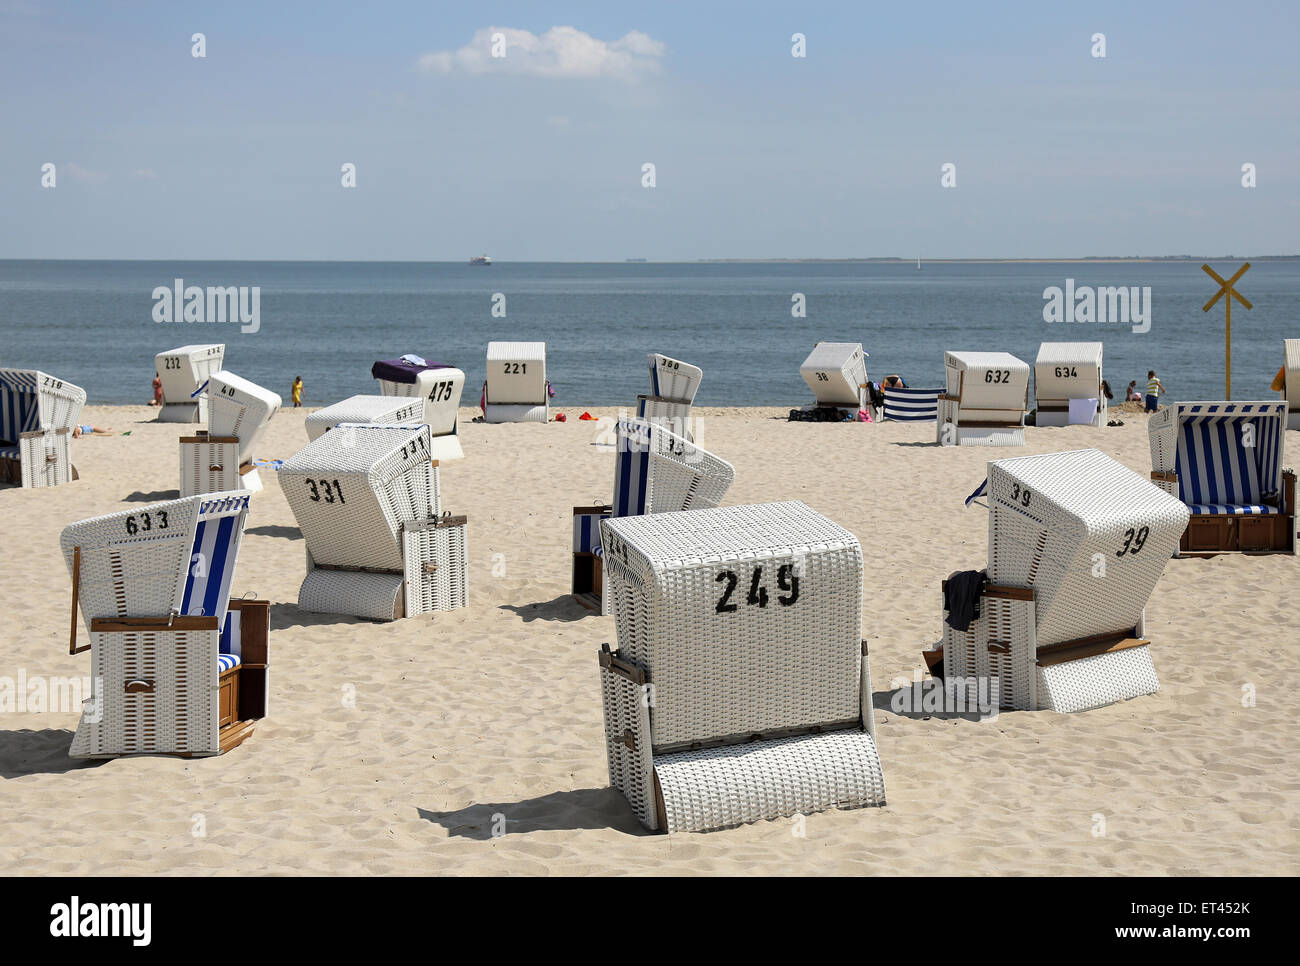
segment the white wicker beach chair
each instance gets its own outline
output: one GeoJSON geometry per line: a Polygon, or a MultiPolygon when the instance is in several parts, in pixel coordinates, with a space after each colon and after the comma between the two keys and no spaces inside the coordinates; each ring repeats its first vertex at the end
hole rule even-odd
{"type": "Polygon", "coordinates": [[[488,423],[549,421],[549,397],[546,370],[546,344],[542,342],[490,342],[487,351],[487,377],[484,387],[484,419],[488,423]]]}
{"type": "Polygon", "coordinates": [[[990,507],[988,585],[980,601],[980,614],[965,632],[943,623],[944,685],[955,690],[986,682],[1004,709],[1068,712],[1086,710],[1159,690],[1145,634],[1144,609],[1185,528],[1188,516],[1186,508],[1159,488],[1095,449],[990,461],[986,488],[990,507]]]}
{"type": "Polygon", "coordinates": [[[860,632],[863,562],[857,538],[801,503],[791,502],[608,519],[601,524],[619,646],[600,653],[610,783],[624,794],[646,829],[671,832],[700,831],[828,809],[884,804],[884,781],[876,748],[868,660],[860,632]]]}
{"type": "Polygon", "coordinates": [[[884,397],[883,417],[895,421],[935,421],[937,417],[938,397],[945,389],[886,387],[882,390],[884,397]]]}
{"type": "Polygon", "coordinates": [[[277,476],[307,545],[307,572],[299,592],[299,609],[311,612],[349,615],[377,620],[391,620],[427,612],[467,606],[466,518],[441,514],[438,465],[429,459],[430,436],[427,425],[342,424],[314,441],[282,464],[277,476]]]}
{"type": "Polygon", "coordinates": [[[314,441],[331,429],[343,423],[362,423],[400,425],[416,424],[424,420],[425,410],[424,401],[420,398],[389,394],[385,395],[355,395],[310,414],[305,418],[305,426],[309,441],[314,441]]]}
{"type": "Polygon", "coordinates": [[[936,425],[936,441],[943,445],[986,445],[991,446],[1024,445],[1024,422],[1028,397],[1029,365],[1006,352],[945,352],[946,392],[938,397],[938,413],[936,425]]]}
{"type": "Polygon", "coordinates": [[[636,417],[659,425],[671,432],[693,442],[694,437],[690,403],[643,395],[638,395],[636,417]]]}
{"type": "Polygon", "coordinates": [[[1286,402],[1222,402],[1178,402],[1151,415],[1148,426],[1152,465],[1151,480],[1186,504],[1192,516],[1180,545],[1182,553],[1240,552],[1297,552],[1296,473],[1284,465],[1286,402]]]}
{"type": "Polygon", "coordinates": [[[263,485],[252,461],[255,448],[271,419],[283,403],[279,395],[226,370],[220,370],[212,375],[199,392],[207,401],[209,423],[207,431],[180,438],[180,491],[182,496],[237,490],[260,491],[263,485]]]}
{"type": "Polygon", "coordinates": [[[620,419],[616,426],[617,441],[613,501],[609,507],[574,507],[574,549],[572,595],[585,606],[607,612],[600,589],[603,583],[598,523],[605,518],[717,507],[735,478],[732,465],[658,424],[638,419],[620,419]]]}
{"type": "Polygon", "coordinates": [[[1287,428],[1300,431],[1300,339],[1286,339],[1284,343],[1285,386],[1283,392],[1283,398],[1288,402],[1288,417],[1287,428]]]}
{"type": "Polygon", "coordinates": [[[0,477],[25,487],[42,487],[63,484],[77,478],[70,456],[70,440],[86,400],[85,390],[37,370],[0,369],[0,477]]]}
{"type": "Polygon", "coordinates": [[[218,493],[152,504],[93,518],[66,527],[61,536],[61,549],[73,580],[73,634],[69,652],[92,649],[92,691],[70,749],[71,757],[108,757],[137,754],[212,755],[228,750],[249,737],[254,719],[265,716],[268,612],[266,602],[230,602],[231,585],[250,499],[248,493],[218,493]],[[76,612],[79,608],[91,644],[76,647],[76,612]]]}
{"type": "MultiPolygon", "coordinates": [[[[463,458],[463,451],[457,431],[457,414],[466,377],[464,372],[458,368],[441,363],[427,362],[420,364],[403,359],[377,361],[372,365],[371,375],[379,382],[381,393],[386,396],[417,398],[423,399],[423,413],[416,419],[428,423],[432,436],[432,458],[441,462],[463,458]]],[[[403,418],[391,422],[406,422],[403,418]]]]}
{"type": "Polygon", "coordinates": [[[702,380],[702,372],[700,368],[658,353],[650,353],[648,357],[651,382],[651,398],[692,405],[702,380]]]}
{"type": "Polygon", "coordinates": [[[818,407],[850,407],[855,410],[865,408],[864,394],[867,382],[866,360],[867,354],[860,343],[842,343],[822,342],[817,344],[800,367],[800,374],[813,393],[818,407]]]}
{"type": "Polygon", "coordinates": [[[159,407],[158,422],[206,423],[208,419],[207,400],[201,393],[201,388],[212,375],[223,368],[225,344],[194,344],[158,353],[155,358],[155,367],[162,384],[163,404],[159,407]]]}
{"type": "Polygon", "coordinates": [[[1107,400],[1102,387],[1102,366],[1103,346],[1102,342],[1046,342],[1041,344],[1034,366],[1036,426],[1064,426],[1078,420],[1070,415],[1072,410],[1092,408],[1088,421],[1092,426],[1105,427],[1107,419],[1107,400]],[[1086,406],[1088,400],[1093,406],[1086,406]]]}

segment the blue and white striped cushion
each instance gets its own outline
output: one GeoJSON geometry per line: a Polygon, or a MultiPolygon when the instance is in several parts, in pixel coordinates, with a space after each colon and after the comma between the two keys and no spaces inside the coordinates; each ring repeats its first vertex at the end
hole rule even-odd
{"type": "Polygon", "coordinates": [[[573,548],[575,552],[596,553],[600,546],[600,535],[599,522],[604,514],[578,514],[574,516],[574,544],[573,548]]]}
{"type": "Polygon", "coordinates": [[[13,444],[17,443],[21,433],[40,430],[39,393],[34,372],[10,370],[0,373],[0,439],[13,444]]]}
{"type": "Polygon", "coordinates": [[[649,469],[650,443],[649,430],[643,425],[639,427],[620,419],[617,428],[618,444],[615,462],[615,482],[612,517],[643,515],[646,511],[646,503],[649,469]]]}
{"type": "Polygon", "coordinates": [[[241,664],[241,658],[237,655],[224,653],[218,655],[217,665],[219,673],[227,671],[241,664]]]}
{"type": "Polygon", "coordinates": [[[1261,515],[1280,514],[1281,512],[1278,508],[1264,504],[1189,504],[1189,509],[1192,514],[1228,514],[1261,515]]]}
{"type": "Polygon", "coordinates": [[[1243,423],[1235,420],[1191,420],[1184,423],[1178,440],[1177,467],[1181,499],[1189,505],[1257,505],[1261,499],[1259,465],[1261,439],[1257,430],[1254,447],[1245,447],[1242,442],[1243,423]]]}
{"type": "Polygon", "coordinates": [[[934,421],[937,417],[937,397],[944,390],[940,389],[884,388],[883,392],[885,399],[883,413],[885,418],[898,421],[934,421]]]}

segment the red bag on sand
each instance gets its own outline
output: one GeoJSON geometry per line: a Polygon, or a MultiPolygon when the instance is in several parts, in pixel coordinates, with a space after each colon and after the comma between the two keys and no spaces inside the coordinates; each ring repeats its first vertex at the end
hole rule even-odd
{"type": "Polygon", "coordinates": [[[561,422],[567,422],[567,417],[562,411],[555,416],[554,421],[561,422]]]}
{"type": "Polygon", "coordinates": [[[578,418],[583,421],[594,420],[597,418],[592,416],[589,412],[585,411],[578,418]]]}

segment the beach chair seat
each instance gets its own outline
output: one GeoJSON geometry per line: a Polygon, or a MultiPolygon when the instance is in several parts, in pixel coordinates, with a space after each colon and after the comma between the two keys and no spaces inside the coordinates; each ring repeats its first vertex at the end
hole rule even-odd
{"type": "Polygon", "coordinates": [[[282,405],[281,396],[224,369],[213,373],[197,392],[196,398],[207,398],[208,430],[180,438],[180,492],[182,496],[237,490],[260,491],[263,483],[253,462],[255,448],[271,419],[282,405]]]}
{"type": "Polygon", "coordinates": [[[1099,342],[1043,342],[1034,363],[1035,426],[1063,426],[1083,422],[1103,428],[1107,420],[1107,402],[1102,386],[1102,366],[1103,344],[1099,342]]]}
{"type": "Polygon", "coordinates": [[[92,650],[92,690],[70,748],[71,757],[112,757],[137,754],[216,755],[234,747],[250,736],[254,720],[265,715],[269,602],[229,599],[250,498],[248,493],[219,493],[149,504],[75,523],[65,528],[59,543],[73,581],[74,630],[69,653],[92,650]],[[75,611],[79,610],[90,645],[76,647],[75,611]]]}
{"type": "Polygon", "coordinates": [[[856,411],[865,407],[864,392],[867,384],[866,353],[860,343],[819,342],[800,366],[800,374],[814,395],[817,407],[841,408],[848,407],[856,411]]]}
{"type": "MultiPolygon", "coordinates": [[[[445,363],[415,360],[422,357],[412,357],[377,361],[372,365],[371,374],[379,383],[381,393],[385,396],[419,399],[423,401],[423,412],[414,420],[429,424],[432,437],[432,458],[443,462],[464,457],[457,430],[457,414],[466,377],[462,370],[445,363]]],[[[387,422],[402,423],[412,420],[394,417],[387,422]]],[[[384,421],[378,419],[352,421],[384,421]]]]}
{"type": "Polygon", "coordinates": [[[61,485],[77,478],[71,460],[71,437],[86,400],[85,390],[38,370],[0,369],[0,463],[0,474],[6,480],[28,488],[61,485]]]}
{"type": "Polygon", "coordinates": [[[314,441],[331,429],[343,423],[365,423],[399,425],[415,424],[425,421],[425,405],[423,400],[416,397],[393,394],[379,395],[355,395],[323,408],[307,416],[304,422],[309,441],[314,441]]]}
{"type": "Polygon", "coordinates": [[[317,438],[285,462],[276,474],[307,545],[307,572],[299,592],[300,610],[386,620],[467,606],[466,518],[442,514],[438,465],[429,459],[430,437],[428,425],[344,424],[317,438]]]}
{"type": "Polygon", "coordinates": [[[619,647],[599,652],[610,783],[624,793],[645,828],[660,831],[700,831],[829,808],[884,804],[884,783],[876,748],[868,662],[861,636],[862,552],[855,537],[801,503],[791,502],[606,519],[601,524],[608,596],[612,599],[619,647]]]}
{"type": "Polygon", "coordinates": [[[1283,467],[1286,417],[1286,402],[1256,402],[1205,401],[1176,403],[1153,414],[1147,422],[1152,462],[1151,481],[1186,504],[1191,516],[1178,551],[1185,554],[1232,552],[1296,552],[1296,473],[1283,467]]]}
{"type": "Polygon", "coordinates": [[[549,422],[549,385],[546,374],[546,344],[542,342],[490,342],[487,351],[487,378],[484,385],[484,420],[490,423],[517,422],[549,422]]]}
{"type": "Polygon", "coordinates": [[[192,344],[159,353],[155,357],[155,368],[162,385],[163,403],[159,408],[157,420],[163,422],[208,423],[208,401],[201,389],[211,376],[223,368],[225,344],[192,344]]]}
{"type": "Polygon", "coordinates": [[[978,445],[993,446],[1024,445],[1024,422],[1028,397],[1029,365],[1006,352],[950,352],[945,352],[945,392],[938,397],[936,441],[943,445],[978,445]]]}
{"type": "Polygon", "coordinates": [[[1284,357],[1285,381],[1283,396],[1287,403],[1288,414],[1287,419],[1287,428],[1300,431],[1300,339],[1286,339],[1284,343],[1284,357]]]}
{"type": "Polygon", "coordinates": [[[938,398],[945,390],[941,388],[920,388],[886,387],[882,390],[884,398],[883,417],[895,421],[933,421],[937,419],[938,411],[938,398]]]}
{"type": "Polygon", "coordinates": [[[651,383],[651,396],[654,398],[692,405],[702,380],[702,372],[700,368],[659,353],[649,353],[648,358],[651,383]]]}
{"type": "Polygon", "coordinates": [[[1185,506],[1126,467],[1094,449],[990,461],[985,489],[990,503],[987,586],[981,598],[979,614],[966,632],[953,629],[944,611],[943,652],[945,685],[954,688],[998,682],[994,690],[1003,709],[1081,711],[1159,689],[1145,634],[1145,606],[1178,544],[1190,516],[1185,506]]]}
{"type": "Polygon", "coordinates": [[[638,395],[636,417],[654,423],[681,437],[693,442],[694,438],[691,413],[692,409],[691,404],[661,397],[638,395]]]}

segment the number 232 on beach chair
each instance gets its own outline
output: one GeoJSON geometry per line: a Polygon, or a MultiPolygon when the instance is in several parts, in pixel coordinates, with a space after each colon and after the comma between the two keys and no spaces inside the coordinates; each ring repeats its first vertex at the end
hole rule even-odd
{"type": "Polygon", "coordinates": [[[204,423],[208,422],[207,399],[199,391],[210,376],[223,368],[225,344],[193,344],[156,354],[155,368],[162,385],[163,401],[156,419],[161,422],[204,423]]]}
{"type": "Polygon", "coordinates": [[[577,601],[590,609],[602,609],[603,577],[599,527],[601,519],[717,506],[734,480],[733,466],[654,422],[637,419],[620,419],[616,424],[617,448],[615,456],[614,499],[610,506],[574,507],[574,551],[572,593],[577,601]]]}
{"type": "Polygon", "coordinates": [[[602,522],[608,596],[612,598],[619,649],[599,652],[610,785],[621,790],[646,829],[669,832],[700,831],[828,809],[884,804],[884,780],[876,747],[868,660],[861,637],[862,553],[856,537],[802,504],[792,502],[615,518],[602,522]]]}
{"type": "Polygon", "coordinates": [[[429,459],[430,438],[428,425],[342,424],[315,440],[284,462],[276,475],[307,545],[307,572],[299,591],[298,606],[302,611],[388,620],[467,606],[466,518],[441,515],[438,465],[429,459]]]}
{"type": "Polygon", "coordinates": [[[987,587],[978,601],[978,612],[965,631],[953,628],[954,615],[945,608],[942,651],[945,685],[949,690],[988,687],[1002,709],[1078,712],[1157,691],[1159,686],[1145,634],[1145,606],[1176,547],[1189,517],[1185,506],[1132,471],[1095,449],[990,461],[986,481],[971,499],[984,491],[989,499],[987,587]]]}
{"type": "Polygon", "coordinates": [[[235,747],[251,734],[254,721],[266,714],[269,606],[266,601],[230,600],[229,595],[250,499],[248,493],[217,493],[164,502],[81,521],[64,528],[60,546],[73,580],[72,654],[87,648],[76,646],[78,609],[90,638],[93,687],[68,754],[74,758],[143,754],[190,756],[216,755],[235,747]]]}
{"type": "Polygon", "coordinates": [[[37,370],[0,369],[0,477],[28,488],[52,486],[67,483],[77,478],[71,459],[71,437],[86,399],[85,390],[37,370]]]}

